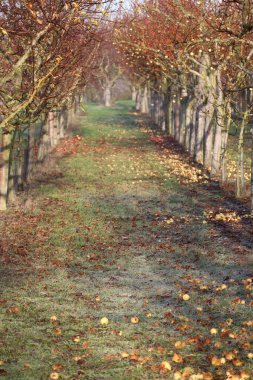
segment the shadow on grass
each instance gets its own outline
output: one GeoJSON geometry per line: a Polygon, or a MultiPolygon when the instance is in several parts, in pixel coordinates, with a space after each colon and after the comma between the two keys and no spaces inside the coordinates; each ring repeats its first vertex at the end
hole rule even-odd
{"type": "MultiPolygon", "coordinates": [[[[30,309],[37,307],[36,318],[31,320],[40,332],[40,339],[49,339],[51,346],[59,348],[59,352],[67,352],[64,360],[72,359],[77,351],[76,347],[69,353],[58,335],[51,335],[52,325],[45,328],[44,321],[50,324],[49,317],[55,313],[55,308],[64,315],[68,310],[67,343],[68,348],[73,342],[73,336],[81,334],[84,339],[95,337],[92,355],[103,346],[104,351],[119,349],[122,340],[127,340],[127,350],[136,346],[143,351],[161,345],[168,351],[174,350],[174,340],[195,337],[194,345],[188,350],[187,364],[209,369],[210,365],[205,355],[215,352],[212,343],[201,344],[209,334],[210,327],[219,326],[230,318],[234,318],[233,331],[240,331],[242,321],[247,318],[251,311],[248,305],[232,305],[233,298],[247,298],[240,281],[250,276],[250,268],[238,259],[238,245],[248,247],[249,241],[245,242],[240,235],[228,236],[221,225],[211,221],[206,225],[202,224],[203,212],[211,207],[236,207],[225,199],[217,188],[213,189],[212,184],[179,185],[173,177],[164,185],[162,179],[151,175],[139,178],[143,183],[133,183],[132,174],[108,175],[104,159],[106,153],[115,154],[115,148],[131,147],[144,154],[145,162],[149,159],[150,149],[155,149],[147,137],[139,137],[139,131],[131,138],[121,141],[117,138],[105,144],[107,130],[100,126],[86,126],[97,144],[100,140],[104,150],[94,152],[89,156],[76,157],[67,172],[55,178],[49,174],[46,183],[38,181],[38,186],[52,185],[56,199],[47,190],[37,211],[20,214],[14,211],[6,217],[6,222],[13,231],[15,239],[7,242],[9,251],[2,253],[12,255],[18,259],[14,264],[6,262],[1,281],[1,291],[10,294],[7,303],[20,301],[16,293],[25,294],[23,308],[28,314],[30,309]],[[98,328],[94,321],[99,320],[101,314],[109,316],[113,326],[109,330],[98,328]],[[140,316],[141,323],[126,328],[126,319],[134,315],[140,316]],[[32,305],[33,285],[40,285],[40,281],[44,285],[37,289],[35,306],[32,305]],[[156,311],[150,323],[144,316],[147,308],[156,311]],[[221,294],[215,290],[219,284],[228,284],[228,290],[221,294]],[[180,296],[181,292],[191,294],[190,303],[185,303],[180,296]],[[196,278],[208,288],[200,289],[198,283],[191,282],[196,278]],[[124,334],[116,342],[117,331],[121,331],[122,323],[124,334]],[[103,299],[101,309],[95,298],[99,296],[103,299]],[[92,166],[92,161],[100,155],[101,160],[92,166]],[[203,313],[196,311],[196,306],[203,306],[203,313]],[[50,308],[44,303],[44,299],[50,300],[50,308]],[[87,321],[91,321],[91,329],[86,328],[87,321]],[[172,218],[176,219],[171,225],[166,222],[172,218]],[[170,308],[172,314],[164,317],[170,308]],[[34,253],[35,243],[39,249],[34,253]]],[[[94,371],[100,368],[108,378],[116,378],[109,370],[117,364],[101,359],[94,371]]],[[[111,118],[100,119],[111,128],[111,120],[117,120],[112,127],[128,126],[124,113],[111,118]]],[[[229,336],[222,337],[229,350],[238,348],[238,342],[229,336]]],[[[85,370],[94,368],[94,355],[81,362],[85,370]]],[[[179,148],[171,142],[166,153],[179,152],[179,148]]],[[[18,320],[24,326],[22,315],[17,320],[12,316],[15,327],[18,320]]],[[[43,340],[43,345],[51,357],[52,353],[43,340]]],[[[146,378],[158,378],[150,372],[146,378]]],[[[124,377],[140,379],[144,377],[140,374],[135,377],[124,377]]],[[[6,317],[6,324],[9,330],[10,321],[6,317]]],[[[31,318],[24,322],[30,327],[31,318]]],[[[124,365],[131,369],[134,363],[124,365]]],[[[19,349],[24,351],[25,342],[19,349]]],[[[123,379],[122,370],[118,378],[123,379]]],[[[98,378],[94,374],[87,378],[98,378]]]]}

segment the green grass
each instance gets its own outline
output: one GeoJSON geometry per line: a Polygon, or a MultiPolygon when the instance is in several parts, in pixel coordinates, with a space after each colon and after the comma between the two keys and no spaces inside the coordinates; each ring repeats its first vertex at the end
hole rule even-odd
{"type": "Polygon", "coordinates": [[[1,294],[0,375],[11,380],[49,379],[52,372],[57,372],[60,379],[120,380],[145,379],[173,379],[173,373],[190,366],[195,373],[211,372],[214,380],[224,380],[226,369],[232,367],[238,372],[242,369],[253,372],[252,362],[246,357],[251,348],[241,346],[249,340],[250,327],[241,325],[252,318],[250,305],[251,293],[244,289],[241,280],[249,276],[249,268],[243,260],[238,258],[238,243],[228,242],[222,232],[210,222],[203,224],[205,206],[221,202],[220,194],[210,194],[197,185],[184,185],[170,172],[173,168],[170,158],[174,155],[173,151],[161,151],[150,141],[146,132],[139,127],[140,117],[129,112],[132,102],[121,102],[109,109],[89,104],[87,115],[78,117],[79,129],[73,132],[83,137],[77,154],[59,158],[58,163],[63,176],[36,187],[32,190],[33,208],[24,211],[10,210],[3,215],[2,230],[3,261],[0,280],[1,294]],[[237,349],[244,365],[238,368],[229,363],[220,367],[211,366],[210,359],[212,355],[224,356],[226,352],[237,349]],[[170,361],[173,372],[162,371],[161,361],[170,361]],[[175,351],[183,356],[183,363],[176,363],[171,360],[175,351]],[[222,328],[239,335],[232,339],[229,335],[219,336],[222,328]],[[187,342],[184,349],[176,349],[174,343],[179,340],[187,342]],[[109,326],[100,326],[100,319],[105,316],[109,319],[109,326]],[[219,328],[218,336],[210,336],[211,327],[219,328]],[[246,300],[246,305],[232,303],[238,297],[246,300]],[[190,301],[184,302],[180,296],[185,293],[190,293],[190,301]],[[216,287],[226,283],[228,290],[216,291],[216,287]],[[140,323],[132,324],[130,319],[136,315],[140,323]],[[233,324],[227,328],[226,320],[233,317],[233,324]],[[213,345],[219,340],[223,341],[220,348],[213,345]],[[121,358],[121,352],[127,352],[129,357],[121,358]],[[191,191],[198,188],[199,193],[192,195],[191,191]],[[58,316],[52,323],[51,316],[58,316]],[[167,223],[172,217],[173,223],[167,223]],[[201,289],[201,284],[208,287],[201,289]]]}

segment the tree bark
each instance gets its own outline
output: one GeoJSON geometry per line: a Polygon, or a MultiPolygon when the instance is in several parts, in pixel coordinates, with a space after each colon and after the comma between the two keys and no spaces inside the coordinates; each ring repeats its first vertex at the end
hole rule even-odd
{"type": "Polygon", "coordinates": [[[186,133],[185,144],[187,151],[191,152],[191,145],[193,126],[193,112],[194,102],[195,102],[194,98],[188,98],[186,109],[186,133]]]}
{"type": "Polygon", "coordinates": [[[49,130],[50,142],[51,147],[55,147],[58,143],[59,139],[59,129],[58,116],[56,111],[50,111],[48,115],[48,120],[47,118],[48,126],[49,130]]]}
{"type": "Polygon", "coordinates": [[[0,162],[0,210],[6,210],[7,206],[8,196],[9,174],[9,166],[10,152],[12,135],[9,131],[2,130],[1,135],[1,141],[0,162]]]}
{"type": "Polygon", "coordinates": [[[178,95],[177,95],[174,101],[175,102],[174,105],[174,137],[178,143],[179,141],[180,143],[180,106],[179,102],[178,95]]]}
{"type": "Polygon", "coordinates": [[[170,94],[171,90],[167,83],[167,86],[164,97],[164,111],[165,125],[165,129],[168,134],[170,134],[170,109],[169,107],[170,103],[170,99],[171,95],[170,94]]]}
{"type": "Polygon", "coordinates": [[[61,139],[65,137],[65,133],[67,128],[68,122],[68,112],[66,108],[67,107],[63,107],[60,111],[58,116],[59,134],[59,138],[61,139]]]}
{"type": "Polygon", "coordinates": [[[50,149],[50,142],[49,131],[48,116],[45,116],[42,127],[40,141],[38,152],[38,160],[41,164],[44,161],[50,149]]]}
{"type": "Polygon", "coordinates": [[[168,131],[171,137],[173,133],[173,113],[172,115],[173,109],[173,105],[171,95],[170,95],[168,107],[168,131]]]}
{"type": "Polygon", "coordinates": [[[194,158],[197,162],[202,163],[204,162],[204,143],[206,115],[206,105],[208,100],[206,91],[207,83],[207,71],[208,59],[205,53],[202,57],[201,62],[202,64],[200,68],[200,76],[198,79],[198,83],[196,87],[195,86],[196,107],[195,133],[195,141],[194,154],[194,158]]]}
{"type": "Polygon", "coordinates": [[[180,144],[185,147],[186,147],[186,143],[185,145],[186,139],[186,114],[187,100],[187,96],[186,96],[182,98],[180,104],[180,144]]]}
{"type": "Polygon", "coordinates": [[[243,121],[241,127],[238,144],[237,162],[237,166],[236,187],[236,196],[239,198],[244,195],[245,189],[244,165],[244,134],[245,128],[248,122],[248,111],[245,111],[244,114],[243,121]]]}
{"type": "Polygon", "coordinates": [[[220,71],[218,71],[217,74],[216,79],[217,93],[218,93],[216,101],[216,124],[214,134],[213,152],[211,168],[211,176],[216,176],[220,173],[221,165],[221,152],[222,140],[222,136],[224,125],[224,116],[222,110],[222,109],[224,105],[224,98],[222,86],[221,82],[220,71]]]}
{"type": "Polygon", "coordinates": [[[135,86],[133,86],[131,87],[132,97],[132,101],[136,102],[137,91],[135,86]]]}
{"type": "Polygon", "coordinates": [[[227,162],[226,158],[227,148],[228,137],[229,129],[231,121],[231,114],[232,112],[229,99],[224,103],[224,108],[223,112],[224,116],[224,127],[222,131],[221,155],[221,181],[224,185],[227,179],[227,162]]]}
{"type": "Polygon", "coordinates": [[[251,127],[251,215],[253,218],[253,127],[251,127]]]}
{"type": "Polygon", "coordinates": [[[147,86],[143,86],[145,87],[141,89],[141,93],[140,108],[140,112],[144,114],[147,113],[148,113],[148,91],[147,86]]]}
{"type": "Polygon", "coordinates": [[[137,92],[136,99],[136,105],[135,107],[137,112],[140,112],[141,106],[141,89],[139,88],[137,92]]]}
{"type": "Polygon", "coordinates": [[[31,179],[33,174],[36,162],[35,150],[36,138],[36,125],[30,125],[28,131],[28,137],[27,156],[27,161],[25,171],[25,180],[26,182],[30,182],[31,179]]]}
{"type": "Polygon", "coordinates": [[[207,100],[207,104],[205,108],[205,117],[204,138],[204,156],[203,160],[204,166],[210,170],[211,169],[212,161],[213,144],[214,128],[213,124],[214,108],[214,102],[215,100],[213,94],[214,89],[209,89],[209,95],[207,100]]]}
{"type": "Polygon", "coordinates": [[[205,167],[210,170],[211,168],[212,158],[213,138],[213,126],[212,121],[213,123],[212,115],[213,117],[213,113],[210,109],[210,113],[211,114],[207,115],[205,122],[204,137],[204,158],[203,162],[205,167]]]}
{"type": "Polygon", "coordinates": [[[104,90],[104,103],[105,107],[111,107],[112,103],[111,95],[112,90],[110,85],[106,85],[105,89],[104,90]]]}
{"type": "Polygon", "coordinates": [[[154,121],[157,126],[159,123],[159,96],[157,91],[155,91],[154,94],[154,121]]]}
{"type": "Polygon", "coordinates": [[[211,68],[211,63],[210,58],[206,53],[205,60],[207,68],[206,72],[207,92],[207,96],[205,110],[204,109],[205,115],[204,142],[203,149],[204,158],[203,159],[204,166],[210,170],[212,165],[213,142],[214,132],[214,123],[213,123],[215,108],[215,99],[217,87],[217,72],[211,68]]]}

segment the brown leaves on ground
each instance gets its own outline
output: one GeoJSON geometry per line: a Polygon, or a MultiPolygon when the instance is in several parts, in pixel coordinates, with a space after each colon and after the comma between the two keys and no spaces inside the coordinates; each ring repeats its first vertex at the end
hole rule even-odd
{"type": "MultiPolygon", "coordinates": [[[[57,155],[69,155],[69,159],[76,160],[75,153],[88,149],[90,153],[88,164],[73,191],[69,204],[67,201],[72,184],[61,179],[55,185],[59,192],[39,198],[40,208],[35,212],[11,210],[4,217],[0,253],[5,267],[16,265],[19,269],[14,274],[22,275],[39,263],[32,281],[41,284],[38,305],[46,296],[50,301],[50,309],[44,318],[33,319],[32,310],[28,325],[38,323],[39,331],[45,322],[46,347],[50,346],[53,359],[47,371],[47,378],[56,379],[70,376],[85,377],[88,370],[90,378],[95,378],[97,373],[113,378],[121,371],[121,378],[191,380],[250,380],[253,358],[252,341],[253,337],[252,300],[253,280],[246,265],[242,266],[242,260],[246,260],[247,247],[238,240],[234,231],[250,230],[250,224],[244,225],[245,219],[241,212],[229,208],[225,198],[212,197],[208,175],[198,166],[193,166],[177,146],[159,136],[150,137],[162,149],[155,149],[149,141],[148,147],[139,147],[140,142],[134,135],[132,139],[124,138],[126,131],[119,139],[98,137],[95,145],[87,148],[85,140],[76,136],[66,140],[57,149],[57,155]],[[64,293],[55,294],[55,273],[64,267],[64,293]],[[171,191],[166,187],[176,176],[180,187],[171,191]],[[239,275],[226,271],[234,264],[241,268],[239,275]],[[51,289],[47,282],[49,271],[53,276],[51,289]],[[196,240],[204,227],[204,240],[196,240]],[[231,229],[228,236],[224,227],[231,229]],[[119,293],[113,297],[115,288],[119,293]],[[130,141],[130,147],[123,144],[130,141]],[[66,375],[69,366],[71,374],[66,375]],[[223,265],[219,260],[224,256],[223,265]]],[[[15,326],[30,309],[30,299],[21,304],[9,296],[3,296],[0,302],[5,318],[15,326]]],[[[7,376],[9,361],[0,360],[0,374],[7,376]]],[[[21,369],[32,370],[33,365],[23,360],[21,369]]],[[[79,166],[75,175],[81,175],[79,166]]]]}
{"type": "Polygon", "coordinates": [[[82,140],[82,137],[79,135],[75,135],[75,136],[68,138],[64,139],[64,141],[56,147],[56,152],[60,152],[62,154],[67,155],[65,154],[70,154],[74,155],[77,154],[82,140]]]}

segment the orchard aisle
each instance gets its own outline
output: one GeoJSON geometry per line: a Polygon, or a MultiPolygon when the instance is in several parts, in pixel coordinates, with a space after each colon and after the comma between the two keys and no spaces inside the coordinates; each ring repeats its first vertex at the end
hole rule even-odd
{"type": "Polygon", "coordinates": [[[78,135],[63,143],[57,150],[59,167],[48,173],[47,182],[39,182],[31,191],[32,199],[24,212],[12,210],[2,215],[1,229],[2,233],[1,308],[2,316],[0,356],[0,374],[9,379],[119,379],[229,379],[229,373],[239,375],[230,379],[252,379],[248,374],[253,373],[252,352],[249,339],[252,335],[252,303],[250,265],[252,244],[241,233],[241,222],[234,213],[227,214],[233,221],[227,224],[230,234],[213,218],[210,210],[222,201],[217,189],[208,192],[205,176],[185,163],[175,149],[160,149],[159,138],[151,138],[141,126],[143,122],[139,116],[128,112],[129,104],[123,101],[110,110],[90,105],[88,116],[80,116],[78,135]]]}

